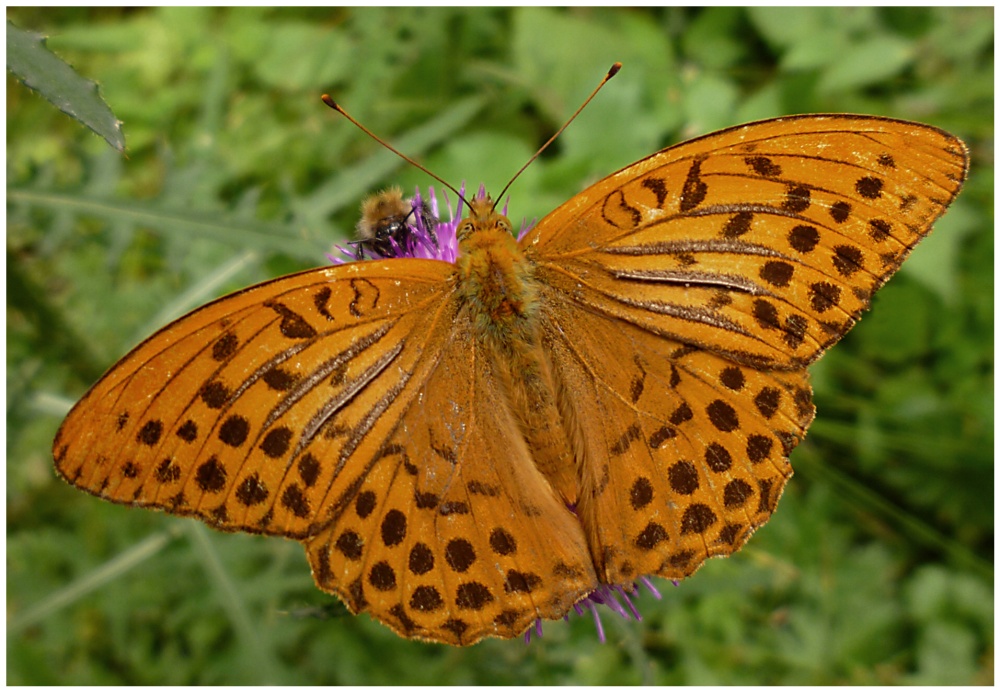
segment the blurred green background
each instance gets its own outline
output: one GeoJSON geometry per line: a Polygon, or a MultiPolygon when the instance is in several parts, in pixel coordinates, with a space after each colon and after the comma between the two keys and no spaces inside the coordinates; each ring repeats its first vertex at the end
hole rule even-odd
{"type": "Polygon", "coordinates": [[[127,159],[9,76],[7,86],[7,682],[17,684],[351,683],[984,684],[993,683],[993,80],[993,9],[844,9],[142,9],[7,9],[16,25],[48,35],[50,48],[99,85],[127,135],[127,159]],[[328,90],[361,121],[446,179],[496,190],[570,114],[616,59],[625,67],[551,149],[512,187],[511,217],[540,217],[591,182],[670,143],[744,121],[801,112],[861,112],[922,121],[948,129],[969,143],[973,164],[967,186],[933,234],[875,300],[873,312],[813,370],[819,419],[791,459],[797,471],[773,519],[736,557],[712,561],[677,588],[661,582],[663,601],[640,597],[641,625],[605,615],[608,643],[599,643],[589,618],[547,624],[540,643],[489,641],[466,650],[406,641],[364,616],[353,618],[313,586],[301,546],[285,540],[213,533],[196,522],[108,504],[72,489],[54,476],[49,445],[62,416],[100,373],[156,327],[219,294],[325,261],[324,253],[353,228],[361,196],[388,183],[425,186],[433,182],[374,144],[318,100],[328,90]]]}

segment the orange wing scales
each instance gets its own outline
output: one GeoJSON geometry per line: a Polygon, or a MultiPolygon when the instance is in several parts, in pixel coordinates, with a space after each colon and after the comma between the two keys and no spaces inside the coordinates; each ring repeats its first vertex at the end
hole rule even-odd
{"type": "MultiPolygon", "coordinates": [[[[316,270],[265,284],[218,301],[167,327],[138,347],[104,377],[73,410],[56,438],[57,469],[70,481],[110,500],[198,516],[219,528],[304,537],[327,519],[317,512],[336,489],[335,481],[346,460],[329,463],[330,439],[352,445],[372,427],[364,415],[405,380],[420,349],[418,324],[427,321],[426,305],[444,292],[446,272],[414,271],[408,293],[381,296],[398,281],[377,270],[355,277],[359,272],[316,270]],[[367,317],[379,299],[386,313],[367,317]],[[397,364],[394,384],[389,362],[397,364]],[[338,413],[336,426],[330,423],[334,408],[338,413]]],[[[386,415],[381,426],[388,427],[392,415],[386,415]]]]}
{"type": "Polygon", "coordinates": [[[795,368],[811,362],[845,333],[868,306],[871,294],[887,280],[954,197],[964,179],[967,159],[961,142],[935,129],[896,121],[828,116],[777,120],[735,128],[665,150],[605,179],[579,197],[591,202],[586,208],[574,199],[541,222],[525,243],[552,271],[566,276],[551,279],[578,292],[577,283],[592,287],[585,301],[610,314],[646,324],[663,334],[722,353],[743,363],[795,368]],[[591,235],[584,242],[565,233],[583,224],[591,235]]]}
{"type": "Polygon", "coordinates": [[[373,468],[356,487],[352,510],[306,543],[318,584],[336,591],[354,612],[369,609],[401,635],[467,645],[485,636],[513,637],[523,632],[537,618],[557,619],[597,585],[584,535],[573,514],[561,502],[536,468],[505,401],[493,364],[481,357],[484,351],[463,314],[450,337],[458,343],[448,350],[419,392],[415,404],[404,415],[373,468]]]}
{"type": "Polygon", "coordinates": [[[786,458],[814,416],[806,372],[763,372],[741,367],[707,352],[690,350],[636,327],[595,315],[566,320],[552,314],[548,347],[566,391],[575,393],[570,406],[579,419],[607,421],[604,426],[581,426],[587,460],[603,460],[586,466],[583,497],[578,509],[595,554],[601,557],[598,574],[603,583],[625,583],[647,573],[677,579],[690,575],[708,556],[729,553],[741,546],[752,531],[767,520],[791,471],[786,458]],[[629,347],[624,358],[619,347],[625,341],[629,347]]]}
{"type": "Polygon", "coordinates": [[[770,517],[792,471],[788,458],[815,415],[806,367],[844,335],[962,187],[969,159],[963,143],[938,129],[889,119],[830,115],[777,119],[724,130],[659,152],[602,180],[549,214],[518,244],[488,198],[476,198],[459,228],[458,263],[398,258],[318,269],[267,282],[213,302],[159,331],[115,365],[71,411],[53,442],[57,469],[70,483],[108,500],[198,517],[216,528],[288,536],[304,543],[317,585],[405,636],[458,645],[521,634],[538,618],[557,619],[600,584],[629,585],[641,575],[686,578],[711,556],[732,554],[770,517]]]}
{"type": "Polygon", "coordinates": [[[677,579],[691,574],[708,556],[733,553],[770,516],[792,469],[786,460],[815,415],[805,366],[846,333],[869,304],[872,293],[887,280],[958,192],[968,163],[962,142],[933,128],[883,119],[825,116],[769,121],[735,128],[665,150],[603,180],[550,214],[522,242],[544,288],[546,347],[566,393],[571,417],[604,425],[577,425],[586,453],[582,468],[584,499],[579,508],[603,583],[621,583],[649,573],[677,579]]]}

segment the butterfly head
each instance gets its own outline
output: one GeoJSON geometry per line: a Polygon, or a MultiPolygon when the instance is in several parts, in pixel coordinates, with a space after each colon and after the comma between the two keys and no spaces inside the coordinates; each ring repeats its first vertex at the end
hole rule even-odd
{"type": "Polygon", "coordinates": [[[487,230],[500,230],[512,235],[513,227],[508,217],[496,211],[494,201],[487,195],[478,195],[468,202],[469,212],[465,218],[459,223],[457,230],[457,238],[461,242],[476,232],[487,230]]]}

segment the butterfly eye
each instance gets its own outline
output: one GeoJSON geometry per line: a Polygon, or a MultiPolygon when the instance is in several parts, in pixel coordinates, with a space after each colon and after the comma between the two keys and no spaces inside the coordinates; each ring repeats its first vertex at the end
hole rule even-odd
{"type": "Polygon", "coordinates": [[[512,225],[506,217],[500,216],[497,224],[500,229],[508,233],[513,233],[512,225]]]}
{"type": "Polygon", "coordinates": [[[456,233],[458,240],[461,240],[468,236],[473,230],[473,224],[471,220],[464,220],[458,227],[456,233]]]}

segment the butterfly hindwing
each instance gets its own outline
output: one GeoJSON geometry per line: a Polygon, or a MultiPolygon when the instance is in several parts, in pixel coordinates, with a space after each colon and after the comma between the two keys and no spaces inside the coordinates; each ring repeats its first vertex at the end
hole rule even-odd
{"type": "Polygon", "coordinates": [[[584,451],[582,493],[577,511],[586,529],[602,582],[627,583],[646,573],[677,579],[690,575],[709,556],[732,553],[769,518],[792,470],[786,458],[811,421],[813,412],[806,371],[764,372],[739,366],[716,355],[691,348],[623,322],[563,305],[555,294],[543,318],[546,348],[559,381],[571,383],[573,394],[565,406],[578,420],[604,420],[603,426],[578,425],[584,451]]]}
{"type": "Polygon", "coordinates": [[[557,619],[597,584],[585,538],[576,517],[558,500],[535,467],[498,382],[498,372],[473,334],[467,316],[458,311],[438,361],[387,441],[362,475],[356,467],[353,500],[337,521],[305,543],[318,585],[338,593],[354,612],[366,610],[404,636],[458,644],[470,644],[486,636],[512,637],[521,633],[538,618],[557,619]]]}

